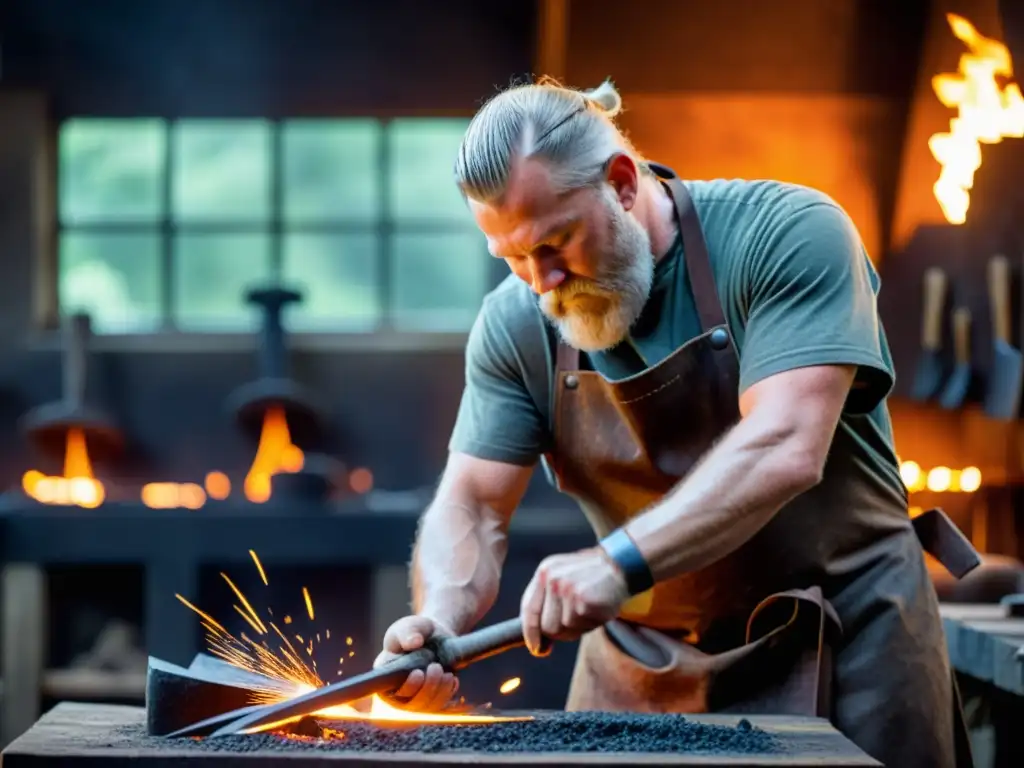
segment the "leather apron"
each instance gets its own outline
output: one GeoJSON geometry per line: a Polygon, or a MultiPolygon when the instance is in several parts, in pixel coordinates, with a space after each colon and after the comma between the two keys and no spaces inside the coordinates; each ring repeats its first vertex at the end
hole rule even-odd
{"type": "MultiPolygon", "coordinates": [[[[618,620],[582,637],[567,704],[569,710],[768,713],[829,717],[860,747],[887,765],[940,767],[971,764],[962,729],[954,742],[956,707],[937,602],[909,516],[898,517],[890,496],[888,517],[860,512],[789,505],[738,551],[706,568],[661,583],[628,601],[618,620]]],[[[667,167],[650,164],[674,199],[685,264],[702,331],[659,363],[630,378],[611,382],[595,371],[581,369],[579,351],[559,341],[555,357],[552,448],[543,460],[558,489],[576,498],[598,536],[604,536],[663,497],[739,418],[739,358],[718,293],[700,222],[687,189],[667,167]]],[[[942,513],[938,526],[948,540],[950,523],[942,513]]]]}

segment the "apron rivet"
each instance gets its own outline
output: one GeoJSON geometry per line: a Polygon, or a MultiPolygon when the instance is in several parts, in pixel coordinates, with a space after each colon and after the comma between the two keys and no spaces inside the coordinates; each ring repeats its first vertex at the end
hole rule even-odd
{"type": "Polygon", "coordinates": [[[713,348],[717,350],[725,349],[728,345],[729,341],[729,334],[724,328],[717,328],[710,334],[710,342],[713,348]]]}
{"type": "Polygon", "coordinates": [[[570,374],[565,377],[564,382],[566,389],[576,389],[578,385],[578,378],[574,375],[570,374]]]}

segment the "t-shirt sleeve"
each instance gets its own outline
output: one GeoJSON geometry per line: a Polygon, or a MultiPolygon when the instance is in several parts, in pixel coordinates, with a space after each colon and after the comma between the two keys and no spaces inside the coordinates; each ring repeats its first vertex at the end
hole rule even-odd
{"type": "Polygon", "coordinates": [[[857,365],[857,375],[845,408],[850,413],[869,413],[889,394],[894,382],[894,372],[877,311],[878,279],[853,222],[840,207],[824,196],[787,212],[749,260],[745,299],[747,320],[741,354],[741,393],[760,380],[788,370],[818,365],[857,365]]]}
{"type": "Polygon", "coordinates": [[[543,452],[547,433],[545,422],[528,389],[508,323],[503,322],[494,303],[485,301],[469,335],[465,360],[465,385],[456,421],[449,444],[449,451],[465,453],[479,458],[524,466],[532,466],[543,452]]]}

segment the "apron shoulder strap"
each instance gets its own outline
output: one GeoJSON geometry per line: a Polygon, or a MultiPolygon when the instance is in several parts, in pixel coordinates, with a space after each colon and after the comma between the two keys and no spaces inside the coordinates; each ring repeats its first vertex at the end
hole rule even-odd
{"type": "Polygon", "coordinates": [[[565,343],[563,340],[559,339],[557,344],[555,378],[557,382],[560,373],[580,370],[580,354],[579,350],[565,343]]]}
{"type": "Polygon", "coordinates": [[[719,299],[710,259],[699,218],[690,195],[685,185],[674,174],[665,181],[675,203],[677,221],[683,241],[684,257],[699,318],[704,332],[726,325],[725,314],[719,299]]]}
{"type": "MultiPolygon", "coordinates": [[[[675,205],[676,219],[682,237],[685,263],[703,332],[727,326],[724,310],[719,299],[709,254],[699,218],[688,190],[671,169],[656,163],[648,163],[649,168],[665,183],[671,194],[675,205]]],[[[555,378],[563,371],[579,371],[579,351],[559,339],[557,347],[555,378]]],[[[733,367],[735,362],[734,355],[730,354],[733,367]]]]}

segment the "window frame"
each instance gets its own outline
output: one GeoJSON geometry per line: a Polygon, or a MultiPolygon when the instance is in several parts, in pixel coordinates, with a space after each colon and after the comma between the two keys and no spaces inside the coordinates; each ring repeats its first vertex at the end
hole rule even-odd
{"type": "MultiPolygon", "coordinates": [[[[390,142],[385,139],[391,123],[401,119],[470,119],[472,113],[443,111],[409,114],[364,114],[214,117],[118,115],[117,119],[161,119],[165,126],[162,188],[163,216],[154,222],[106,222],[65,224],[61,219],[59,142],[62,125],[70,120],[104,118],[100,115],[71,115],[54,122],[49,138],[49,227],[45,226],[47,242],[39,248],[35,276],[33,333],[29,345],[41,349],[61,349],[60,326],[61,311],[59,293],[61,236],[65,231],[88,232],[144,232],[158,235],[161,249],[161,312],[165,325],[154,331],[94,334],[89,345],[96,351],[180,352],[226,352],[255,350],[259,332],[223,330],[205,331],[178,328],[173,324],[175,286],[173,281],[174,235],[181,232],[258,232],[269,237],[271,272],[282,273],[286,232],[338,234],[372,231],[378,238],[379,295],[381,322],[371,330],[288,331],[289,348],[317,352],[351,351],[392,353],[401,352],[464,350],[470,328],[458,331],[421,331],[398,329],[392,324],[391,246],[394,234],[410,224],[429,232],[429,223],[421,220],[399,223],[390,212],[389,183],[390,142]],[[195,120],[263,120],[270,127],[270,191],[269,218],[259,222],[202,221],[182,224],[174,221],[170,208],[175,150],[172,134],[174,123],[195,120]],[[283,202],[284,126],[290,122],[329,122],[354,118],[378,121],[383,135],[377,160],[380,173],[381,216],[370,224],[343,221],[287,225],[283,202]]],[[[490,258],[484,292],[492,290],[509,274],[504,262],[490,258]]],[[[459,228],[441,224],[437,231],[456,232],[459,228]]]]}

